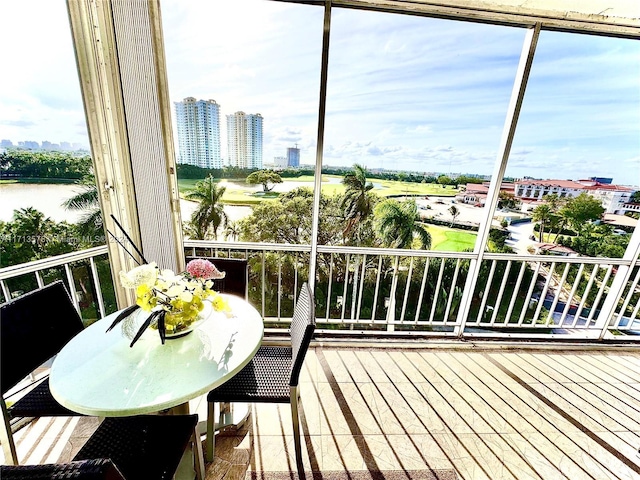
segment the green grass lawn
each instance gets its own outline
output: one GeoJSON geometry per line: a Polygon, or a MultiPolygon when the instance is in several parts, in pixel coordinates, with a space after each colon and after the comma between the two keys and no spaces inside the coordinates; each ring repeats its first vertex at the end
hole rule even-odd
{"type": "Polygon", "coordinates": [[[474,248],[476,237],[475,233],[453,229],[446,227],[431,225],[427,225],[428,230],[432,237],[432,245],[431,250],[440,251],[453,251],[458,252],[474,248]]]}
{"type": "MultiPolygon", "coordinates": [[[[374,179],[369,179],[375,186],[373,191],[381,197],[385,197],[393,195],[415,195],[422,196],[426,195],[453,196],[459,191],[451,186],[443,187],[437,184],[426,184],[374,179]]],[[[227,189],[223,199],[224,203],[242,205],[248,205],[255,204],[261,201],[277,198],[277,195],[257,196],[247,194],[247,184],[242,180],[227,180],[227,189]]],[[[329,196],[344,193],[344,187],[341,182],[343,177],[335,175],[323,175],[322,193],[329,196]]],[[[315,177],[308,175],[294,178],[283,178],[284,183],[304,184],[313,190],[315,177]]],[[[179,194],[184,195],[187,191],[193,189],[199,180],[195,179],[178,179],[179,194]]]]}
{"type": "MultiPolygon", "coordinates": [[[[247,194],[247,187],[250,187],[243,180],[237,179],[239,180],[226,180],[226,190],[223,196],[223,203],[234,205],[252,205],[260,203],[261,201],[270,200],[278,197],[280,195],[275,192],[270,192],[269,194],[261,196],[253,196],[247,194]]],[[[178,179],[178,188],[180,196],[183,197],[189,191],[194,189],[197,182],[202,181],[199,179],[178,179]]]]}
{"type": "Polygon", "coordinates": [[[455,196],[459,190],[452,186],[445,186],[445,188],[438,184],[427,184],[385,180],[371,179],[370,181],[376,186],[380,185],[381,188],[374,189],[375,192],[382,196],[399,195],[420,195],[455,196]]]}
{"type": "MultiPolygon", "coordinates": [[[[373,192],[382,197],[386,197],[394,195],[399,195],[422,196],[426,195],[449,196],[455,196],[459,190],[452,186],[445,186],[445,188],[438,184],[427,184],[375,179],[368,179],[374,186],[373,192]]],[[[344,192],[344,186],[340,183],[324,183],[322,187],[324,193],[330,195],[344,192]]],[[[324,175],[323,178],[331,178],[342,179],[342,177],[333,175],[324,175]]],[[[309,181],[313,181],[312,176],[309,181]]]]}

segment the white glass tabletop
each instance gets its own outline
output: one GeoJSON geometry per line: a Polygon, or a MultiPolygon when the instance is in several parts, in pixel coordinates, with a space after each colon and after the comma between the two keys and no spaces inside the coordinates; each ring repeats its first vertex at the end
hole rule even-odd
{"type": "Polygon", "coordinates": [[[139,319],[124,320],[109,332],[105,332],[118,313],[112,314],[88,327],[70,341],[55,358],[50,373],[50,387],[53,395],[60,404],[79,413],[98,416],[127,416],[154,412],[180,405],[222,384],[245,366],[255,354],[261,343],[263,335],[263,321],[258,311],[243,299],[230,295],[224,295],[232,310],[230,318],[219,312],[214,312],[192,332],[181,338],[167,339],[163,346],[157,331],[149,328],[132,347],[129,346],[139,324],[139,319]]]}

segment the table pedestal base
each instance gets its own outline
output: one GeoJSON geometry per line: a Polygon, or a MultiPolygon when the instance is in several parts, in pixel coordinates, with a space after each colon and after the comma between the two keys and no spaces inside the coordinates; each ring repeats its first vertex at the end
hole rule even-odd
{"type": "MultiPolygon", "coordinates": [[[[220,408],[222,413],[218,415],[214,427],[215,431],[220,431],[228,427],[239,428],[243,426],[249,415],[250,409],[250,404],[246,403],[221,403],[220,408]]],[[[206,415],[198,424],[198,433],[201,435],[206,435],[206,415]]]]}

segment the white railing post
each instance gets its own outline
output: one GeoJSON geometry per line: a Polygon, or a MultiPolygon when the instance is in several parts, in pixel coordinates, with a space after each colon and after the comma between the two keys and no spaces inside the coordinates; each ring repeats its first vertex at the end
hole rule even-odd
{"type": "Polygon", "coordinates": [[[610,320],[612,319],[616,308],[625,286],[628,282],[634,267],[638,265],[638,261],[640,256],[640,227],[636,227],[632,235],[625,253],[622,259],[630,261],[630,266],[621,265],[618,269],[596,322],[596,328],[600,328],[599,338],[603,339],[608,329],[610,320]]]}
{"type": "Polygon", "coordinates": [[[390,291],[388,308],[386,317],[387,327],[387,331],[391,332],[395,331],[395,326],[393,322],[395,321],[395,313],[396,293],[398,274],[399,260],[399,256],[396,256],[394,261],[393,274],[390,291]]]}
{"type": "Polygon", "coordinates": [[[100,283],[97,269],[94,257],[90,257],[90,266],[92,274],[92,279],[94,287],[95,288],[100,316],[102,318],[106,315],[102,290],[100,283]]]}

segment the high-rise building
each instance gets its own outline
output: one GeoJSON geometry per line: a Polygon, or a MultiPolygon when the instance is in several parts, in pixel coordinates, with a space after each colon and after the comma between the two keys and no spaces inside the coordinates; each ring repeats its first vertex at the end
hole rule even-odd
{"type": "Polygon", "coordinates": [[[241,168],[254,168],[261,169],[263,165],[262,155],[263,143],[263,117],[259,114],[245,114],[242,110],[231,115],[227,115],[227,136],[229,165],[241,168]]]}
{"type": "Polygon", "coordinates": [[[292,167],[296,168],[300,166],[300,150],[297,146],[287,148],[287,163],[288,167],[292,167]]]}
{"type": "Polygon", "coordinates": [[[41,149],[46,150],[55,151],[60,150],[60,145],[46,140],[44,140],[41,145],[41,149]]]}
{"type": "Polygon", "coordinates": [[[177,163],[193,165],[204,168],[222,168],[222,163],[220,145],[220,107],[215,100],[197,100],[192,97],[187,97],[181,102],[175,102],[179,153],[177,163]]]}

